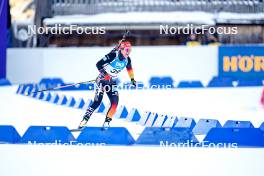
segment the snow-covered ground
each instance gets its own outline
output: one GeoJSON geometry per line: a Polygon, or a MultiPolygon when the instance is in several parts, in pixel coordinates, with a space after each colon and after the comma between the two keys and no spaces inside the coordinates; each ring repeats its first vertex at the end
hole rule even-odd
{"type": "Polygon", "coordinates": [[[105,175],[122,176],[126,175],[130,176],[141,175],[149,176],[160,175],[164,176],[171,175],[192,176],[194,175],[209,176],[263,176],[263,167],[264,149],[224,149],[202,148],[172,148],[150,147],[98,147],[76,146],[44,146],[22,145],[0,145],[0,172],[1,176],[23,176],[36,175],[40,176],[63,175],[75,176],[84,175],[105,175]]]}
{"type": "MultiPolygon", "coordinates": [[[[0,175],[71,175],[75,174],[96,175],[111,173],[117,175],[164,175],[168,174],[173,175],[245,175],[263,175],[263,168],[264,149],[237,149],[195,148],[174,148],[152,147],[141,147],[137,146],[129,147],[112,147],[108,146],[104,147],[78,146],[44,146],[22,145],[14,145],[2,144],[0,147],[0,175]]],[[[250,88],[213,88],[191,89],[158,90],[120,91],[120,104],[125,105],[128,109],[137,108],[142,112],[146,110],[169,115],[175,115],[179,117],[192,117],[196,120],[203,118],[207,118],[218,119],[222,124],[227,120],[233,119],[242,120],[250,120],[256,128],[264,121],[264,108],[260,105],[261,87],[252,87],[250,88]]],[[[0,124],[10,125],[14,125],[21,136],[30,125],[55,125],[66,126],[70,128],[75,128],[79,123],[82,118],[84,111],[63,106],[56,105],[20,95],[15,94],[18,86],[13,86],[9,87],[0,87],[0,124]]],[[[111,122],[111,126],[125,126],[136,139],[144,128],[136,123],[126,122],[120,119],[115,119],[111,122]]],[[[58,92],[61,94],[70,95],[77,98],[82,97],[86,99],[92,99],[94,92],[84,91],[75,92],[58,92]]],[[[101,126],[104,120],[104,116],[96,113],[88,124],[92,126],[101,126]]],[[[103,102],[108,103],[107,96],[103,102]]]]}
{"type": "MultiPolygon", "coordinates": [[[[262,122],[264,122],[264,108],[260,105],[260,100],[262,92],[262,87],[249,87],[247,88],[209,88],[187,89],[155,90],[125,90],[119,91],[120,96],[119,105],[125,105],[129,111],[133,108],[137,108],[142,114],[146,111],[157,112],[155,113],[183,117],[192,117],[197,121],[202,118],[214,119],[218,119],[222,125],[228,120],[247,120],[252,122],[255,127],[259,127],[262,122]]],[[[15,94],[18,86],[13,86],[9,87],[0,87],[0,108],[0,124],[10,124],[16,126],[20,135],[31,125],[55,125],[66,126],[70,128],[75,128],[82,118],[84,111],[82,110],[56,105],[20,95],[15,94]]],[[[113,126],[124,126],[128,128],[130,132],[136,136],[138,132],[140,133],[143,128],[135,123],[127,122],[120,119],[116,119],[110,124],[113,126]]],[[[94,97],[94,91],[59,91],[58,94],[61,95],[72,96],[76,98],[93,99],[94,97]]],[[[92,126],[101,126],[105,118],[103,114],[96,113],[89,123],[92,126]]],[[[110,104],[106,95],[103,100],[105,105],[110,104]]]]}
{"type": "MultiPolygon", "coordinates": [[[[257,87],[245,88],[239,87],[241,88],[218,88],[184,89],[156,90],[142,90],[134,91],[124,90],[119,92],[120,96],[119,105],[125,105],[128,109],[137,108],[142,113],[146,111],[157,112],[155,113],[181,117],[192,117],[197,121],[202,118],[214,119],[218,119],[222,125],[228,120],[247,120],[252,122],[255,127],[259,127],[264,120],[264,109],[260,103],[260,100],[262,92],[262,87],[257,87]]],[[[65,91],[58,93],[70,96],[87,99],[88,98],[93,99],[94,94],[93,90],[89,92],[85,91],[79,92],[70,91],[66,92],[65,91]]],[[[105,105],[109,103],[107,97],[105,97],[104,101],[105,105]]]]}

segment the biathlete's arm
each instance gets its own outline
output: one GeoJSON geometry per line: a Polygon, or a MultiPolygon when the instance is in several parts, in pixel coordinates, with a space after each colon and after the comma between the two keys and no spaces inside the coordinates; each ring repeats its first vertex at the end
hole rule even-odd
{"type": "Polygon", "coordinates": [[[100,72],[103,71],[104,65],[107,64],[108,64],[113,61],[116,56],[116,52],[115,47],[111,52],[106,55],[105,56],[105,57],[98,61],[96,65],[97,68],[100,72]]]}
{"type": "Polygon", "coordinates": [[[116,46],[106,55],[105,56],[105,57],[98,61],[96,65],[97,68],[100,72],[103,71],[103,67],[104,65],[109,63],[113,61],[116,56],[116,52],[120,46],[120,45],[124,39],[120,40],[116,46]]]}
{"type": "Polygon", "coordinates": [[[126,68],[129,76],[132,82],[133,79],[134,81],[134,74],[132,66],[130,57],[128,57],[128,62],[126,68]]]}

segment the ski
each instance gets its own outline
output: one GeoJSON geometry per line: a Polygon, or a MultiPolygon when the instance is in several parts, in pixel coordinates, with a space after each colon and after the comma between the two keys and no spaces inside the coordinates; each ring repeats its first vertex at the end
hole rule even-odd
{"type": "MultiPolygon", "coordinates": [[[[82,128],[70,129],[70,132],[80,132],[86,128],[86,126],[82,128]]],[[[108,125],[110,124],[106,125],[105,122],[101,128],[102,131],[104,131],[110,128],[110,125],[108,125]]]]}
{"type": "Polygon", "coordinates": [[[81,132],[84,128],[85,130],[85,127],[83,128],[70,129],[70,132],[81,132]]]}

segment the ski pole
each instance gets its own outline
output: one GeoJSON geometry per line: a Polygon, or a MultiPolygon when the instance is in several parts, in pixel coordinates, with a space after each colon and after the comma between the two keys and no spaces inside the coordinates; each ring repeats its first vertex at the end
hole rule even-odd
{"type": "Polygon", "coordinates": [[[33,93],[45,92],[46,91],[57,90],[63,88],[70,87],[82,84],[85,84],[97,81],[95,80],[91,80],[89,81],[79,82],[77,83],[65,85],[52,88],[45,89],[32,92],[26,93],[26,95],[33,93]]]}
{"type": "Polygon", "coordinates": [[[126,38],[129,34],[129,30],[126,30],[124,34],[123,35],[122,39],[125,40],[126,38]]]}

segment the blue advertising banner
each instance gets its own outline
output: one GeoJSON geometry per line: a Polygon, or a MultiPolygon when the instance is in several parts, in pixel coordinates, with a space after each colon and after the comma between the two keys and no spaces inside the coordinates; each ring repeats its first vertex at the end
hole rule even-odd
{"type": "Polygon", "coordinates": [[[221,77],[230,77],[240,79],[264,79],[264,46],[257,45],[251,46],[253,45],[248,45],[243,46],[220,46],[219,49],[219,64],[218,69],[220,78],[221,77]]]}
{"type": "Polygon", "coordinates": [[[6,77],[6,56],[7,38],[7,5],[7,1],[9,0],[0,0],[0,79],[6,77]]]}

